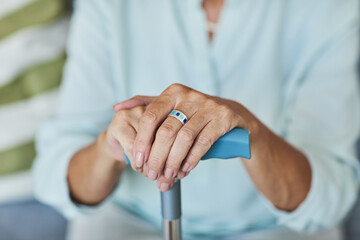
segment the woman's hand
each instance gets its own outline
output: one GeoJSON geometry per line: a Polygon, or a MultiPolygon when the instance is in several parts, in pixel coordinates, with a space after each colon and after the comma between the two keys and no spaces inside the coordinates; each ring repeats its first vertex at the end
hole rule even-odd
{"type": "MultiPolygon", "coordinates": [[[[133,149],[130,149],[130,141],[126,153],[132,152],[132,158],[135,159],[135,167],[132,163],[133,168],[139,170],[143,168],[143,174],[151,180],[158,180],[163,173],[166,179],[173,179],[177,176],[180,179],[184,178],[194,168],[216,140],[234,128],[237,127],[251,129],[251,124],[248,111],[238,103],[233,101],[207,95],[180,84],[174,84],[169,87],[158,97],[151,97],[139,96],[120,103],[114,106],[114,110],[125,109],[140,105],[147,105],[147,106],[136,126],[137,133],[135,138],[135,131],[131,133],[131,138],[134,139],[133,149]],[[184,125],[177,119],[173,117],[168,117],[169,113],[174,109],[178,110],[186,114],[188,120],[184,125]]],[[[168,189],[164,187],[159,189],[166,192],[168,189]]],[[[161,179],[157,185],[162,186],[162,180],[161,179]]]]}
{"type": "MultiPolygon", "coordinates": [[[[94,206],[100,203],[114,190],[118,183],[123,170],[126,168],[124,152],[128,155],[132,168],[137,171],[143,172],[143,168],[136,167],[132,155],[133,144],[137,134],[139,121],[145,110],[145,106],[138,106],[130,109],[126,109],[116,112],[107,130],[99,135],[97,141],[81,149],[73,155],[69,164],[67,177],[71,196],[75,202],[82,204],[94,206]]],[[[171,188],[175,178],[169,179],[161,176],[158,183],[160,189],[166,187],[166,189],[171,188]]]]}
{"type": "MultiPolygon", "coordinates": [[[[106,133],[105,139],[103,147],[104,151],[106,151],[106,155],[113,159],[117,160],[121,162],[125,163],[124,153],[128,156],[132,168],[136,171],[142,173],[146,176],[143,171],[143,167],[136,165],[132,156],[134,142],[139,128],[139,121],[143,115],[146,108],[143,106],[137,106],[130,109],[124,109],[116,112],[111,123],[110,124],[106,133]]],[[[165,178],[164,176],[160,176],[158,186],[159,184],[159,189],[170,189],[174,181],[174,177],[170,178],[165,178]]]]}
{"type": "Polygon", "coordinates": [[[249,111],[238,102],[207,95],[179,84],[174,84],[169,87],[158,97],[138,96],[115,105],[113,110],[129,109],[138,106],[147,106],[139,120],[137,131],[132,151],[132,156],[135,161],[137,169],[143,167],[143,174],[153,180],[158,179],[158,186],[162,192],[169,190],[174,177],[183,178],[194,168],[205,153],[209,150],[211,146],[218,138],[236,127],[247,129],[251,131],[251,148],[252,156],[251,161],[243,161],[244,166],[256,186],[277,208],[288,211],[294,210],[305,198],[309,192],[311,181],[311,168],[305,155],[268,128],[249,111]],[[188,120],[183,126],[179,120],[167,115],[175,109],[187,114],[188,120]]]}
{"type": "Polygon", "coordinates": [[[121,110],[116,112],[105,134],[104,140],[102,145],[105,155],[109,158],[117,160],[121,162],[125,163],[125,158],[124,153],[128,156],[132,168],[138,172],[142,172],[142,168],[138,168],[135,164],[132,157],[132,150],[134,141],[136,137],[138,127],[138,123],[140,118],[145,111],[145,107],[141,106],[138,106],[133,108],[121,110]]]}

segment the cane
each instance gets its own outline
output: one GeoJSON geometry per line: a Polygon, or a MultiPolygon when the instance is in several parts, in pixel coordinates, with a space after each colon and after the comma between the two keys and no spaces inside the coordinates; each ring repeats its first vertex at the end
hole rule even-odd
{"type": "MultiPolygon", "coordinates": [[[[163,240],[182,240],[181,223],[181,185],[179,179],[175,179],[175,181],[172,187],[169,191],[165,192],[161,192],[161,201],[163,224],[163,240]]],[[[217,140],[210,149],[203,157],[201,160],[207,160],[213,158],[224,159],[228,159],[236,157],[240,157],[250,159],[251,155],[250,150],[250,146],[249,131],[243,129],[235,128],[217,140]]],[[[126,155],[125,156],[127,164],[130,164],[130,162],[126,155]]]]}

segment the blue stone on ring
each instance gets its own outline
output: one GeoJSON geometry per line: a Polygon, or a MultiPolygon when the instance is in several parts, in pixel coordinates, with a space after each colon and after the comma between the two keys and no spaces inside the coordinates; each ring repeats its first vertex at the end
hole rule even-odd
{"type": "Polygon", "coordinates": [[[172,116],[176,118],[183,124],[185,124],[188,120],[185,114],[184,115],[181,111],[175,110],[174,110],[168,115],[171,116],[172,116]]]}

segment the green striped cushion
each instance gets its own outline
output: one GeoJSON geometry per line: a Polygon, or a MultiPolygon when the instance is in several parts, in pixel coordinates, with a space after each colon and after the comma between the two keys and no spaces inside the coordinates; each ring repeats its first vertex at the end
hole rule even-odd
{"type": "Polygon", "coordinates": [[[0,106],[6,104],[12,103],[16,101],[20,101],[28,99],[37,95],[53,89],[57,87],[60,83],[62,75],[62,71],[65,60],[65,55],[61,55],[55,59],[50,60],[25,70],[20,75],[4,86],[0,87],[0,106]]]}
{"type": "Polygon", "coordinates": [[[0,152],[0,175],[3,175],[20,171],[26,170],[30,168],[35,154],[34,142],[30,140],[30,142],[25,143],[10,149],[0,152]]]}
{"type": "Polygon", "coordinates": [[[45,23],[50,21],[55,20],[62,15],[67,8],[67,2],[63,0],[37,0],[32,2],[27,5],[20,8],[16,11],[10,13],[1,19],[0,20],[0,40],[22,29],[36,25],[45,23]]]}
{"type": "MultiPolygon", "coordinates": [[[[40,114],[34,111],[34,114],[40,115],[28,118],[25,115],[23,119],[5,120],[4,116],[8,111],[10,116],[17,116],[14,113],[22,111],[22,106],[27,106],[37,102],[33,109],[38,109],[39,101],[43,101],[42,105],[51,103],[46,103],[46,97],[40,97],[54,91],[59,85],[62,75],[62,70],[65,60],[65,51],[62,46],[53,42],[46,43],[44,47],[50,48],[44,51],[43,56],[33,62],[27,63],[22,65],[16,61],[10,63],[20,65],[13,69],[20,69],[14,74],[9,74],[9,79],[0,80],[0,111],[3,116],[0,116],[0,175],[6,175],[29,169],[35,156],[35,152],[33,138],[36,131],[39,126],[39,121],[33,124],[26,122],[30,119],[35,119],[41,121],[46,119],[38,119],[52,113],[40,114]],[[14,128],[11,124],[19,123],[20,120],[19,131],[14,134],[9,134],[5,135],[1,133],[1,129],[14,128]],[[21,136],[21,121],[24,121],[24,126],[32,126],[33,129],[27,129],[27,135],[21,136]],[[60,48],[60,50],[51,51],[52,47],[60,48]],[[46,54],[48,50],[52,53],[46,54]]],[[[18,42],[15,44],[21,43],[23,36],[25,41],[26,36],[31,37],[35,34],[46,33],[52,26],[64,21],[68,14],[67,0],[32,0],[14,10],[0,16],[0,54],[1,49],[11,45],[12,40],[18,42]],[[38,29],[33,32],[32,29],[38,29]]],[[[31,58],[35,51],[24,51],[18,49],[23,55],[30,54],[27,57],[31,58]]],[[[6,66],[0,66],[0,69],[7,69],[6,66]]],[[[64,41],[64,38],[59,38],[59,41],[64,41]]],[[[51,111],[50,108],[42,108],[51,111]]]]}

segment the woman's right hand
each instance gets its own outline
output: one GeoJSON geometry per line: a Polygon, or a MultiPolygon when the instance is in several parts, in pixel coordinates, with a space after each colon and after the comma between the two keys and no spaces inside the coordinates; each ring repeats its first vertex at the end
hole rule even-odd
{"type": "MultiPolygon", "coordinates": [[[[132,108],[120,110],[114,109],[116,112],[106,132],[104,132],[105,136],[103,139],[102,149],[105,153],[108,158],[114,159],[122,163],[121,165],[125,165],[125,158],[124,153],[126,154],[130,161],[132,169],[136,171],[141,173],[146,176],[144,169],[146,170],[147,164],[142,165],[142,167],[138,167],[135,161],[135,157],[133,151],[133,146],[136,136],[138,130],[139,122],[142,116],[146,109],[146,106],[137,106],[132,108]]],[[[168,179],[162,174],[159,178],[157,183],[158,187],[161,191],[165,191],[169,190],[172,186],[175,178],[168,179]]]]}
{"type": "Polygon", "coordinates": [[[116,187],[123,171],[127,166],[125,162],[125,158],[124,153],[128,156],[132,167],[135,171],[143,172],[142,169],[136,167],[133,160],[132,152],[132,148],[137,132],[139,120],[145,110],[145,106],[140,106],[129,109],[118,111],[115,114],[107,130],[99,135],[97,141],[81,149],[74,154],[69,164],[67,177],[71,196],[74,201],[81,204],[93,206],[97,205],[103,201],[116,187]]]}
{"type": "Polygon", "coordinates": [[[109,158],[125,163],[125,159],[124,152],[131,162],[131,166],[134,170],[141,173],[143,169],[136,166],[133,156],[132,151],[134,141],[136,137],[138,127],[138,123],[140,118],[145,110],[145,106],[140,106],[129,109],[126,109],[116,112],[105,134],[104,140],[102,146],[103,153],[109,158]]]}

